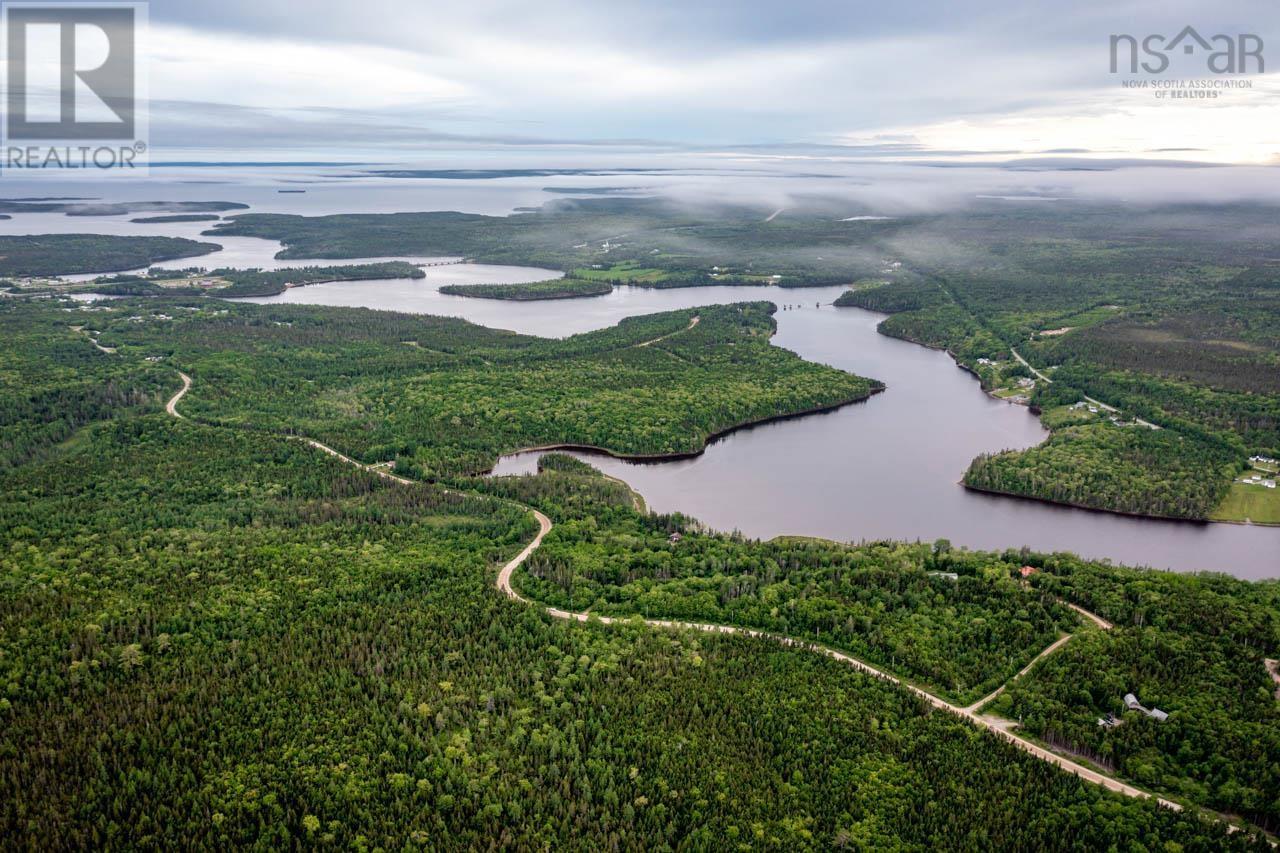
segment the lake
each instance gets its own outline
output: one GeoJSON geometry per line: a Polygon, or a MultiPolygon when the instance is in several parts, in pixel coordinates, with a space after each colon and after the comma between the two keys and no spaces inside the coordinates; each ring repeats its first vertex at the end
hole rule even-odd
{"type": "MultiPolygon", "coordinates": [[[[878,379],[888,384],[888,392],[840,411],[740,431],[715,443],[699,458],[646,466],[601,457],[591,462],[637,487],[655,510],[682,510],[716,527],[762,537],[797,533],[850,541],[883,538],[931,540],[944,537],[971,547],[1075,551],[1092,557],[1179,570],[1214,569],[1245,578],[1280,577],[1280,528],[1142,520],[968,492],[957,484],[970,460],[981,452],[1032,446],[1046,434],[1026,409],[991,399],[944,354],[878,335],[876,314],[829,306],[841,288],[792,291],[763,287],[655,291],[624,287],[607,296],[569,301],[514,303],[447,296],[437,292],[442,284],[525,282],[559,275],[546,270],[480,265],[428,267],[426,279],[320,284],[253,301],[327,304],[457,316],[480,324],[546,336],[563,336],[604,327],[631,315],[755,298],[803,307],[779,311],[776,342],[808,358],[878,379]]],[[[249,203],[251,211],[306,214],[447,210],[499,214],[555,198],[544,186],[617,186],[695,198],[737,198],[782,206],[793,192],[838,190],[863,203],[850,213],[939,190],[934,173],[905,167],[878,168],[875,176],[795,175],[776,165],[721,173],[701,168],[674,173],[588,177],[561,175],[475,181],[370,177],[353,168],[284,167],[265,169],[236,167],[157,169],[147,182],[70,181],[56,193],[108,200],[225,200],[249,203]],[[307,188],[304,194],[279,194],[284,189],[307,188]]],[[[133,224],[130,216],[69,217],[62,214],[22,212],[0,222],[0,234],[80,233],[169,235],[200,239],[210,223],[133,224]]],[[[278,242],[244,237],[217,237],[220,253],[157,264],[167,268],[301,266],[307,260],[277,261],[278,242]]],[[[49,195],[49,183],[16,177],[6,192],[12,197],[49,195]]],[[[973,187],[1039,178],[975,171],[973,187]]],[[[500,473],[533,470],[535,455],[501,460],[500,473]]],[[[1087,183],[1108,180],[1104,176],[1081,174],[1071,179],[1087,183]]],[[[962,192],[979,192],[963,182],[962,192]]]]}
{"type": "MultiPolygon", "coordinates": [[[[246,302],[338,305],[461,317],[483,325],[556,338],[609,326],[628,316],[720,303],[764,299],[780,305],[775,343],[807,358],[886,382],[887,392],[834,412],[744,429],[717,441],[696,459],[644,464],[574,453],[635,487],[655,511],[683,511],[719,529],[764,538],[785,534],[808,535],[845,541],[948,538],[956,545],[987,549],[1027,546],[1038,551],[1067,550],[1095,558],[1183,571],[1214,569],[1252,580],[1280,576],[1280,528],[1145,520],[970,492],[958,484],[971,459],[979,453],[1032,446],[1047,434],[1027,409],[990,398],[947,354],[877,334],[878,314],[830,305],[843,288],[714,287],[670,290],[619,288],[608,296],[577,300],[515,303],[450,296],[437,292],[441,284],[537,280],[547,271],[470,265],[428,268],[428,279],[320,284],[246,302]]],[[[501,459],[495,474],[534,471],[536,453],[501,459]]]]}

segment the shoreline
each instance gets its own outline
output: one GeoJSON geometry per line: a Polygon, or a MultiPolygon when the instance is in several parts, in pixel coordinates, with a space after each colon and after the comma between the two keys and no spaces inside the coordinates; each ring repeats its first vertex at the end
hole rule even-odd
{"type": "MultiPolygon", "coordinates": [[[[969,485],[962,479],[957,483],[969,491],[995,497],[1015,499],[1092,512],[1143,520],[1198,525],[1224,524],[1273,528],[1280,528],[1280,523],[1258,522],[1247,520],[1205,518],[1201,519],[1147,514],[1091,506],[1048,498],[1002,491],[969,485]]],[[[934,346],[908,337],[883,333],[878,323],[876,330],[878,334],[936,351],[946,353],[952,360],[956,367],[972,376],[978,382],[983,393],[990,398],[1013,405],[1024,405],[1020,403],[1012,403],[1005,398],[1001,398],[982,386],[981,379],[977,372],[961,362],[953,351],[945,347],[934,346]]],[[[1026,405],[1029,414],[1037,415],[1037,406],[1026,405]]]]}
{"type": "Polygon", "coordinates": [[[1061,507],[1143,520],[1206,526],[1214,523],[1254,524],[1250,522],[1236,522],[1147,514],[1089,506],[1072,502],[997,490],[971,485],[962,480],[957,483],[968,491],[992,496],[1038,502],[1061,507]]]}
{"type": "Polygon", "coordinates": [[[501,460],[531,453],[564,452],[578,452],[609,457],[620,461],[638,464],[658,464],[692,459],[702,456],[712,444],[737,432],[784,421],[833,412],[844,407],[868,402],[874,396],[886,390],[887,386],[879,385],[860,397],[790,413],[743,421],[710,434],[704,439],[702,447],[696,450],[654,454],[628,454],[593,445],[573,443],[559,443],[524,447],[498,455],[498,460],[486,470],[473,472],[468,476],[486,477],[491,476],[501,460]]]}

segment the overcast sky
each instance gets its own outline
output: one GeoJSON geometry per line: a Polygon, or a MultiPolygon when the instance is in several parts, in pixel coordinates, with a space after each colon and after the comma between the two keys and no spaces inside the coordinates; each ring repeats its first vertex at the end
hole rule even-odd
{"type": "MultiPolygon", "coordinates": [[[[853,0],[543,0],[450,2],[245,0],[154,0],[146,52],[152,102],[152,143],[171,148],[352,152],[563,148],[735,150],[758,145],[788,156],[805,156],[817,146],[840,146],[850,156],[1001,158],[1035,154],[1160,157],[1228,162],[1280,162],[1280,73],[1280,4],[1273,0],[1116,0],[992,2],[857,2],[853,0]],[[1110,73],[1109,38],[1116,33],[1172,36],[1189,24],[1204,35],[1252,33],[1266,41],[1267,73],[1239,77],[1252,85],[1209,100],[1159,99],[1151,89],[1123,89],[1122,79],[1154,80],[1110,73]]],[[[1165,79],[1209,78],[1201,53],[1176,59],[1165,79]]]]}

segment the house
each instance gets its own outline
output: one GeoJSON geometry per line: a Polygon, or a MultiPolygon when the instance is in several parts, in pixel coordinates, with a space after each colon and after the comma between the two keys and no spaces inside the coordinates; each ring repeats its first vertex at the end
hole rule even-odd
{"type": "Polygon", "coordinates": [[[1104,716],[1097,719],[1098,726],[1106,728],[1113,728],[1121,725],[1123,721],[1112,713],[1108,713],[1104,716]]]}
{"type": "Polygon", "coordinates": [[[1020,570],[1021,577],[1025,579],[1038,572],[1039,571],[1035,567],[1024,565],[1020,570]]]}
{"type": "Polygon", "coordinates": [[[673,532],[669,538],[669,543],[673,545],[678,544],[682,540],[682,536],[680,532],[673,532]]]}
{"type": "Polygon", "coordinates": [[[1136,696],[1132,693],[1127,693],[1124,697],[1124,703],[1127,709],[1141,713],[1160,722],[1165,722],[1168,718],[1168,714],[1158,708],[1148,709],[1141,705],[1136,696]]]}

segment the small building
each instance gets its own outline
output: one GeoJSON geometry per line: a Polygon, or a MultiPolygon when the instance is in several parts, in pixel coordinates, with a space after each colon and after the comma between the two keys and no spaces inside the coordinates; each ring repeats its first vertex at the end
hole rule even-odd
{"type": "Polygon", "coordinates": [[[1035,567],[1024,565],[1020,570],[1021,577],[1025,579],[1038,572],[1039,571],[1035,567]]]}
{"type": "Polygon", "coordinates": [[[678,544],[682,539],[682,534],[678,531],[672,533],[669,537],[669,543],[673,545],[678,544]]]}
{"type": "Polygon", "coordinates": [[[1141,704],[1135,694],[1131,693],[1127,693],[1124,697],[1124,703],[1127,709],[1141,713],[1160,722],[1164,722],[1169,718],[1167,713],[1157,708],[1148,709],[1141,704]]]}

